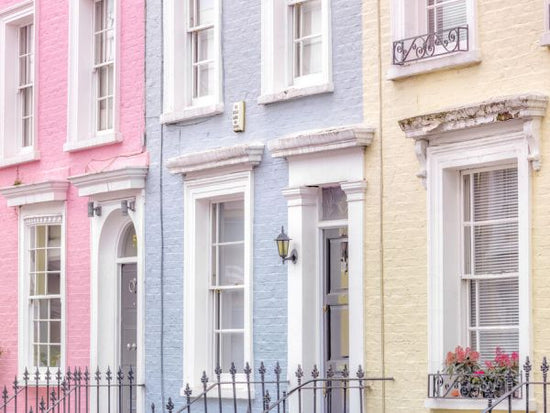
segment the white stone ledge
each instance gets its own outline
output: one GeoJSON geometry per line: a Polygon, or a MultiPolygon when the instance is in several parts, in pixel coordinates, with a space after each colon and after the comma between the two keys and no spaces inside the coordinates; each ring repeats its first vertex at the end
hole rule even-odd
{"type": "Polygon", "coordinates": [[[274,93],[263,94],[256,99],[259,105],[264,105],[291,100],[318,94],[329,93],[334,92],[334,84],[330,83],[301,87],[293,87],[274,93]]]}
{"type": "Polygon", "coordinates": [[[189,120],[202,118],[220,114],[224,112],[224,103],[219,103],[217,104],[208,105],[204,106],[192,106],[184,109],[180,111],[176,111],[166,112],[160,115],[160,122],[163,124],[171,124],[185,121],[189,120]]]}
{"type": "Polygon", "coordinates": [[[374,129],[361,125],[348,125],[322,129],[297,132],[268,142],[268,147],[273,157],[286,157],[349,148],[369,146],[374,136],[374,129]]]}
{"type": "Polygon", "coordinates": [[[100,134],[92,138],[84,140],[67,141],[63,146],[63,150],[66,152],[74,152],[93,148],[108,145],[114,144],[118,143],[122,141],[121,135],[117,132],[109,132],[111,133],[100,134]]]}
{"type": "MultiPolygon", "coordinates": [[[[446,399],[426,398],[423,406],[429,409],[452,410],[454,411],[459,410],[472,410],[481,412],[488,407],[488,401],[484,399],[469,400],[467,399],[446,399]]],[[[525,400],[516,399],[512,401],[512,411],[525,411],[525,400]]],[[[507,403],[503,403],[494,409],[494,413],[507,411],[507,403]]],[[[533,399],[529,404],[529,411],[536,412],[536,403],[533,399]]]]}
{"type": "Polygon", "coordinates": [[[145,180],[148,169],[147,167],[129,167],[119,169],[85,174],[74,176],[68,178],[71,183],[79,189],[79,196],[90,196],[121,191],[143,189],[145,186],[145,180]]]}
{"type": "Polygon", "coordinates": [[[0,168],[5,168],[10,167],[16,165],[32,162],[40,159],[40,155],[39,151],[33,151],[27,153],[21,154],[13,157],[7,158],[0,160],[0,168]]]}
{"type": "Polygon", "coordinates": [[[69,182],[65,181],[48,181],[44,182],[32,184],[17,185],[1,188],[0,192],[7,200],[7,207],[14,207],[32,204],[56,201],[65,201],[69,182]]]}
{"type": "Polygon", "coordinates": [[[239,168],[243,170],[249,170],[261,162],[265,144],[256,142],[226,147],[216,148],[204,151],[191,153],[179,156],[168,160],[167,165],[170,172],[175,174],[179,173],[182,174],[211,172],[215,170],[221,170],[228,167],[239,168]]]}
{"type": "Polygon", "coordinates": [[[481,63],[481,54],[479,50],[474,50],[466,52],[457,52],[449,55],[439,56],[402,65],[392,65],[388,71],[386,77],[389,80],[395,80],[404,79],[412,76],[449,69],[453,69],[475,65],[481,63]]]}

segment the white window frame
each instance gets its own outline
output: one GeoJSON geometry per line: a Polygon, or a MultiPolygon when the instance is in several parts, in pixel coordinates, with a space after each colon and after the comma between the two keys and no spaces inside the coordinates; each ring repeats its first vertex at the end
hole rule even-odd
{"type": "Polygon", "coordinates": [[[221,0],[214,0],[214,21],[213,25],[214,33],[214,67],[215,89],[213,94],[203,98],[193,99],[191,44],[188,28],[189,16],[189,0],[165,0],[163,12],[164,26],[164,71],[163,86],[164,90],[163,111],[159,119],[163,123],[176,123],[182,121],[210,116],[222,113],[224,109],[223,100],[223,63],[221,49],[221,30],[222,4],[221,0]]]}
{"type": "MultiPolygon", "coordinates": [[[[213,326],[209,302],[209,283],[211,228],[210,229],[211,202],[244,199],[244,255],[244,361],[249,363],[253,370],[254,361],[252,339],[252,309],[253,249],[252,245],[253,235],[253,170],[224,175],[190,180],[184,182],[184,263],[184,299],[183,312],[184,316],[183,369],[183,381],[181,392],[183,396],[187,382],[196,393],[202,391],[200,378],[204,369],[212,377],[215,368],[213,359],[212,334],[205,326],[213,326]]],[[[242,398],[248,397],[246,386],[237,386],[237,397],[242,398]]],[[[244,366],[237,366],[237,380],[245,379],[243,372],[244,366]]],[[[231,396],[233,389],[222,387],[222,397],[231,396]]],[[[231,378],[225,370],[222,375],[222,380],[231,378]]]]}
{"type": "Polygon", "coordinates": [[[544,29],[543,34],[540,41],[541,46],[550,46],[550,0],[544,0],[544,29]]]}
{"type": "Polygon", "coordinates": [[[267,104],[322,93],[332,92],[334,88],[332,81],[332,61],[331,18],[331,0],[321,0],[322,72],[302,77],[294,77],[294,60],[293,9],[296,4],[303,3],[308,0],[262,0],[262,10],[261,71],[262,84],[261,95],[258,99],[258,103],[267,104]]]}
{"type": "Polygon", "coordinates": [[[97,131],[95,110],[96,104],[96,80],[94,56],[94,14],[95,0],[76,0],[69,3],[69,63],[68,86],[68,121],[67,140],[62,149],[67,152],[77,151],[120,142],[122,137],[119,131],[119,122],[120,48],[119,24],[120,8],[120,0],[113,0],[114,16],[114,48],[113,111],[113,129],[97,131]]]}
{"type": "MultiPolygon", "coordinates": [[[[446,144],[427,148],[428,258],[429,372],[433,373],[442,369],[446,352],[452,350],[457,345],[467,345],[467,313],[464,309],[465,304],[464,294],[460,294],[462,280],[459,276],[462,262],[461,199],[460,171],[464,169],[517,165],[518,171],[519,258],[519,341],[520,359],[531,354],[530,274],[531,261],[530,254],[530,213],[531,209],[530,192],[530,168],[529,149],[522,133],[507,131],[495,126],[492,130],[481,135],[478,139],[446,144]]],[[[447,402],[428,399],[425,407],[438,408],[463,408],[472,408],[472,403],[455,401],[449,407],[447,402]]]]}
{"type": "MultiPolygon", "coordinates": [[[[61,225],[61,248],[60,277],[61,321],[61,355],[59,368],[63,371],[66,361],[66,313],[65,286],[66,242],[66,228],[65,219],[66,215],[65,204],[60,202],[53,202],[48,204],[40,204],[26,205],[20,208],[19,225],[19,279],[18,284],[19,292],[18,333],[19,337],[18,352],[18,370],[21,375],[27,367],[31,372],[35,369],[33,357],[33,316],[31,312],[32,307],[29,302],[29,279],[28,274],[30,266],[29,244],[30,240],[30,227],[38,224],[47,225],[61,225]]],[[[45,373],[47,367],[39,367],[40,372],[45,373]]]]}
{"type": "MultiPolygon", "coordinates": [[[[466,0],[467,11],[468,37],[469,50],[424,59],[399,65],[391,65],[386,76],[388,80],[396,80],[420,74],[446,69],[470,66],[481,62],[481,54],[479,48],[477,22],[477,0],[466,0]]],[[[413,36],[427,34],[422,30],[428,30],[419,26],[426,26],[425,12],[426,8],[426,0],[392,0],[392,16],[391,20],[392,30],[392,41],[389,56],[393,62],[393,42],[413,36]],[[416,19],[413,19],[413,24],[410,24],[411,19],[406,14],[416,14],[416,19]],[[412,8],[407,9],[407,5],[412,8]],[[414,22],[418,23],[415,27],[414,22]]]]}
{"type": "Polygon", "coordinates": [[[0,168],[28,162],[39,159],[40,155],[37,148],[37,132],[36,124],[37,104],[36,106],[38,64],[36,35],[33,36],[34,71],[33,76],[33,96],[32,111],[33,115],[32,130],[32,145],[22,147],[22,128],[20,116],[21,100],[19,82],[19,29],[32,23],[34,32],[36,32],[34,5],[33,1],[26,1],[0,12],[0,168]]]}

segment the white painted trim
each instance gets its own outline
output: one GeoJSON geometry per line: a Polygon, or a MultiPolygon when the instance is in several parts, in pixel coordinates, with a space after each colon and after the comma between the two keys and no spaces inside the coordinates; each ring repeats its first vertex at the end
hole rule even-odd
{"type": "MultiPolygon", "coordinates": [[[[101,320],[100,308],[105,309],[117,308],[118,302],[104,302],[106,298],[101,296],[106,290],[100,291],[100,277],[116,280],[111,285],[111,289],[118,290],[119,259],[118,254],[121,239],[125,230],[130,223],[134,225],[138,242],[137,257],[132,261],[137,263],[137,361],[135,383],[140,384],[145,384],[145,299],[144,260],[145,255],[144,240],[144,216],[145,202],[143,189],[133,189],[128,191],[114,193],[118,198],[104,200],[101,193],[95,194],[90,198],[102,207],[102,215],[90,219],[90,340],[90,366],[99,366],[103,371],[108,365],[116,367],[119,363],[118,315],[109,330],[115,339],[107,351],[99,352],[101,331],[105,332],[106,326],[101,320]],[[121,200],[130,199],[135,201],[135,211],[128,210],[128,216],[122,216],[120,210],[121,200]]],[[[136,392],[138,412],[145,411],[145,396],[143,387],[136,387],[136,392]]],[[[118,312],[110,312],[110,317],[118,312]]]]}
{"type": "Polygon", "coordinates": [[[374,129],[361,125],[348,125],[336,127],[306,131],[302,131],[285,136],[268,142],[268,148],[271,153],[272,157],[286,157],[351,148],[359,148],[369,146],[374,136],[374,129]]]}
{"type": "Polygon", "coordinates": [[[464,68],[480,64],[482,60],[481,51],[477,49],[467,51],[459,52],[447,55],[439,56],[402,65],[392,65],[388,70],[386,76],[386,80],[398,80],[407,78],[412,76],[431,73],[443,70],[464,68]]]}
{"type": "Polygon", "coordinates": [[[121,15],[120,10],[121,0],[114,0],[114,34],[115,38],[113,100],[114,111],[113,118],[113,129],[107,131],[97,132],[96,127],[95,108],[96,98],[94,89],[93,56],[93,31],[92,22],[94,0],[74,0],[69,3],[69,44],[68,87],[67,139],[63,147],[63,151],[70,152],[121,142],[123,138],[119,131],[120,117],[120,64],[121,34],[120,25],[121,15]]]}
{"type": "Polygon", "coordinates": [[[544,31],[541,37],[540,44],[542,46],[550,46],[550,0],[544,0],[544,12],[543,10],[544,16],[544,31]]]}
{"type": "MultiPolygon", "coordinates": [[[[244,270],[245,300],[244,311],[245,315],[244,328],[245,362],[249,362],[252,369],[254,362],[252,337],[253,319],[252,313],[253,307],[252,285],[253,279],[253,218],[254,210],[253,187],[253,170],[219,176],[184,181],[184,263],[183,312],[184,316],[183,329],[183,381],[181,390],[182,394],[187,384],[195,391],[202,391],[200,378],[204,369],[210,376],[214,369],[210,350],[208,325],[208,302],[203,295],[206,291],[199,281],[207,279],[203,269],[210,267],[202,264],[210,262],[210,248],[205,247],[209,232],[199,228],[209,222],[210,201],[237,197],[243,197],[245,212],[245,266],[244,270]]],[[[237,397],[246,397],[245,389],[239,389],[237,397]]],[[[223,395],[230,395],[224,389],[223,395]]]]}
{"type": "Polygon", "coordinates": [[[199,177],[207,174],[220,173],[220,170],[230,167],[236,170],[249,170],[258,165],[261,161],[264,149],[264,143],[254,142],[252,143],[242,144],[229,147],[223,147],[211,149],[204,151],[186,154],[170,159],[166,162],[167,167],[171,173],[189,175],[193,177],[199,177]]]}
{"type": "Polygon", "coordinates": [[[38,145],[38,116],[37,93],[39,85],[38,72],[39,56],[35,6],[33,1],[24,1],[0,11],[0,168],[33,161],[39,158],[38,145]],[[18,76],[12,66],[16,58],[13,47],[17,48],[18,28],[29,23],[33,23],[34,38],[33,51],[34,58],[33,105],[33,145],[28,147],[21,147],[19,140],[20,133],[19,116],[18,76]]]}
{"type": "Polygon", "coordinates": [[[420,170],[416,175],[426,184],[427,171],[426,167],[427,159],[427,151],[429,147],[479,139],[485,137],[514,132],[521,132],[527,144],[528,154],[527,158],[535,171],[541,168],[540,141],[541,118],[546,114],[548,97],[544,95],[531,93],[494,98],[482,102],[400,120],[399,124],[407,137],[415,140],[416,155],[420,165],[420,170]]]}
{"type": "Polygon", "coordinates": [[[89,196],[112,193],[131,190],[139,190],[145,188],[145,181],[148,170],[148,167],[128,167],[120,169],[86,174],[69,177],[68,179],[73,185],[77,187],[79,196],[89,196]]]}
{"type": "Polygon", "coordinates": [[[215,65],[216,89],[213,95],[204,100],[194,103],[192,98],[191,71],[191,53],[189,49],[187,26],[188,0],[167,0],[163,2],[164,40],[164,91],[163,112],[160,117],[160,123],[167,124],[200,118],[222,113],[224,109],[223,100],[223,57],[221,47],[222,41],[221,37],[222,25],[222,0],[214,0],[214,15],[216,16],[214,24],[214,48],[217,59],[215,65]]]}
{"type": "Polygon", "coordinates": [[[287,88],[278,92],[263,94],[257,98],[257,104],[263,105],[297,99],[304,97],[334,92],[334,87],[333,83],[321,83],[321,84],[306,86],[296,86],[287,88]]]}
{"type": "Polygon", "coordinates": [[[65,201],[67,197],[67,191],[69,183],[65,181],[48,181],[40,183],[21,185],[0,188],[0,192],[7,200],[7,207],[13,207],[41,203],[56,201],[65,201]]]}
{"type": "Polygon", "coordinates": [[[224,103],[218,103],[210,105],[202,106],[190,106],[183,109],[179,111],[165,112],[160,115],[160,122],[163,124],[171,124],[185,121],[189,120],[202,118],[224,113],[224,103]]]}
{"type": "MultiPolygon", "coordinates": [[[[31,373],[34,369],[34,364],[32,352],[32,324],[29,311],[28,298],[29,285],[27,276],[28,260],[27,247],[29,239],[28,231],[33,219],[39,219],[43,221],[51,220],[57,222],[61,216],[61,249],[60,285],[61,307],[61,352],[60,367],[63,372],[66,365],[66,283],[66,207],[65,202],[53,202],[45,204],[27,205],[20,208],[19,220],[18,251],[18,365],[18,375],[22,375],[27,367],[31,373]]],[[[41,374],[45,373],[46,368],[40,368],[41,374]]]]}
{"type": "Polygon", "coordinates": [[[291,27],[292,17],[288,6],[292,3],[285,0],[262,0],[261,27],[262,32],[261,39],[261,95],[258,99],[258,104],[267,104],[289,100],[322,93],[331,93],[334,88],[332,81],[332,55],[331,0],[322,0],[321,6],[322,32],[323,41],[322,50],[322,63],[323,69],[321,73],[301,78],[293,79],[293,67],[291,27]]]}
{"type": "Polygon", "coordinates": [[[445,216],[444,210],[450,208],[448,202],[459,203],[460,199],[444,199],[444,173],[458,174],[461,169],[518,162],[519,249],[520,341],[520,358],[531,356],[531,344],[530,265],[530,171],[528,155],[529,151],[527,143],[520,131],[504,133],[498,128],[493,128],[493,134],[489,136],[481,136],[475,140],[447,144],[428,148],[427,156],[428,244],[428,350],[429,371],[433,372],[442,369],[445,353],[450,350],[444,344],[446,308],[443,301],[444,293],[444,275],[449,276],[446,264],[451,258],[453,251],[457,254],[460,249],[452,247],[452,242],[447,239],[453,235],[445,230],[445,225],[452,220],[445,216]]]}

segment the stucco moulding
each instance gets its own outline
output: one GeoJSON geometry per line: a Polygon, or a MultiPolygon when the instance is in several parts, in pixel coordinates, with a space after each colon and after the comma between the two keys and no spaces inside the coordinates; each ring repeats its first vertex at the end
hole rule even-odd
{"type": "Polygon", "coordinates": [[[221,147],[199,152],[191,153],[172,158],[167,161],[167,167],[171,173],[189,175],[195,176],[223,170],[230,168],[234,170],[238,169],[245,170],[249,170],[256,166],[261,162],[264,149],[264,144],[255,142],[227,147],[221,147]]]}
{"type": "Polygon", "coordinates": [[[421,168],[417,175],[426,184],[426,160],[428,146],[435,144],[439,138],[443,137],[446,133],[474,128],[489,125],[496,125],[515,120],[523,123],[522,130],[527,141],[529,149],[529,156],[533,169],[540,170],[540,152],[539,147],[541,118],[545,116],[548,102],[548,96],[540,94],[532,93],[494,98],[480,103],[452,108],[432,113],[407,118],[399,121],[399,125],[407,137],[416,140],[416,155],[421,168]]]}
{"type": "Polygon", "coordinates": [[[67,190],[69,186],[69,182],[65,181],[47,181],[45,182],[21,185],[17,185],[1,188],[0,192],[7,200],[7,207],[14,207],[39,203],[61,201],[65,201],[67,197],[67,190]]]}
{"type": "Polygon", "coordinates": [[[125,168],[84,174],[70,177],[69,181],[79,189],[79,196],[90,196],[128,190],[137,190],[145,188],[145,180],[148,169],[147,167],[127,167],[125,168]]]}
{"type": "Polygon", "coordinates": [[[374,135],[374,129],[361,125],[348,125],[337,127],[304,131],[295,133],[273,140],[268,143],[268,148],[273,157],[286,157],[351,148],[363,148],[369,146],[373,139],[374,135]]]}

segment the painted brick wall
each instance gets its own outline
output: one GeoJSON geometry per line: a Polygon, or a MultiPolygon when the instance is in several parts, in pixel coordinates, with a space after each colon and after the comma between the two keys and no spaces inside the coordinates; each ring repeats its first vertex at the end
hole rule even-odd
{"type": "MultiPolygon", "coordinates": [[[[385,76],[391,64],[391,2],[365,0],[363,9],[364,27],[364,122],[376,128],[378,133],[374,143],[367,151],[367,177],[369,184],[367,195],[367,232],[372,235],[366,246],[366,291],[367,373],[371,375],[386,374],[396,380],[385,385],[385,397],[381,386],[374,386],[369,411],[398,413],[428,411],[424,408],[428,367],[427,207],[425,190],[415,175],[419,168],[415,155],[413,142],[406,140],[397,123],[399,119],[481,101],[492,97],[531,92],[550,94],[550,50],[538,44],[543,31],[543,3],[537,0],[476,1],[482,63],[469,68],[448,70],[395,81],[386,80],[385,76]],[[382,67],[378,70],[378,54],[380,50],[382,67]]],[[[550,147],[547,143],[550,122],[547,114],[542,129],[542,169],[532,174],[532,301],[534,358],[540,363],[542,356],[550,354],[550,331],[546,326],[550,317],[549,284],[550,256],[547,252],[550,244],[548,197],[550,190],[550,147]]]]}
{"type": "MultiPolygon", "coordinates": [[[[122,1],[120,11],[121,46],[120,67],[120,130],[123,140],[120,144],[72,153],[62,152],[67,135],[67,97],[69,0],[52,1],[35,0],[36,22],[36,60],[38,64],[36,91],[38,101],[37,124],[37,142],[41,156],[40,160],[23,165],[0,169],[0,187],[11,186],[18,178],[23,184],[36,183],[52,179],[63,180],[70,176],[85,173],[87,166],[91,161],[112,159],[143,151],[144,119],[144,18],[145,0],[122,1]]],[[[79,198],[76,188],[71,186],[67,194],[66,237],[66,361],[69,366],[84,366],[89,364],[90,330],[90,270],[89,239],[90,225],[86,207],[87,198],[79,198]]],[[[0,199],[0,210],[1,233],[0,242],[0,277],[3,287],[0,291],[0,347],[3,351],[0,361],[0,384],[11,383],[16,373],[18,350],[17,340],[18,246],[18,208],[7,208],[5,200],[0,199]]],[[[0,12],[19,2],[12,0],[0,0],[0,12]]]]}
{"type": "MultiPolygon", "coordinates": [[[[147,311],[146,318],[147,341],[146,346],[147,390],[148,402],[158,403],[165,397],[178,395],[182,386],[182,357],[183,265],[183,186],[181,176],[171,176],[163,166],[166,160],[177,155],[222,146],[228,146],[251,141],[267,141],[295,131],[362,122],[361,21],[361,5],[359,0],[332,0],[333,69],[335,89],[333,93],[265,106],[256,103],[261,87],[260,59],[261,1],[223,0],[222,42],[223,46],[225,114],[162,128],[157,120],[161,111],[161,48],[161,1],[149,0],[147,10],[147,127],[147,147],[152,159],[147,186],[146,236],[147,311]],[[246,101],[246,133],[232,133],[230,114],[231,103],[242,100],[246,101]],[[161,234],[164,234],[164,263],[162,267],[161,234]],[[162,198],[164,227],[159,220],[162,198]],[[159,368],[162,364],[164,372],[164,381],[159,368]]],[[[286,202],[280,193],[287,183],[287,166],[285,160],[275,160],[266,152],[261,163],[255,170],[253,309],[254,351],[256,368],[262,359],[270,367],[277,360],[286,365],[287,300],[286,267],[280,264],[273,241],[281,225],[286,223],[286,202]]]]}

